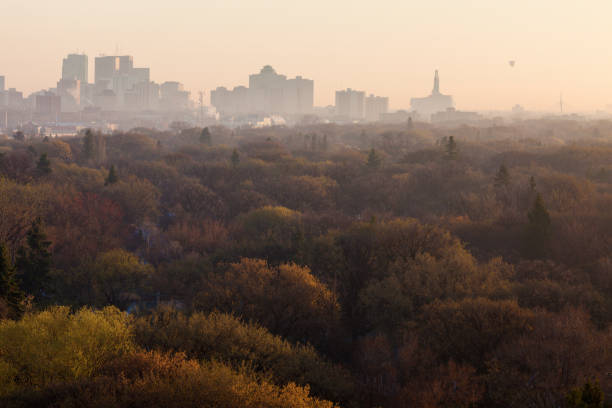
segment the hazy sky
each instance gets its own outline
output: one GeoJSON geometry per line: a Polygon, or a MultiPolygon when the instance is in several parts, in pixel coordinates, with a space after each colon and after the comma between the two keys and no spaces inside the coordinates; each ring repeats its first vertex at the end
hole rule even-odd
{"type": "Polygon", "coordinates": [[[195,95],[200,89],[205,91],[207,101],[210,90],[220,85],[229,87],[248,84],[248,75],[270,63],[278,72],[291,76],[300,75],[315,80],[315,105],[333,104],[335,90],[349,87],[388,97],[392,108],[408,108],[410,97],[427,95],[431,91],[434,68],[440,70],[442,92],[454,95],[459,109],[510,109],[516,102],[530,109],[557,110],[560,91],[568,109],[573,111],[603,109],[612,105],[612,0],[542,0],[447,0],[379,0],[375,1],[347,0],[171,0],[0,0],[0,75],[7,75],[7,86],[18,88],[26,93],[54,86],[61,73],[61,60],[67,54],[78,50],[90,56],[90,81],[93,77],[93,57],[102,53],[113,54],[118,46],[120,53],[134,55],[135,66],[149,66],[154,81],[179,80],[195,95]],[[508,60],[517,60],[514,68],[509,67],[508,60]]]}

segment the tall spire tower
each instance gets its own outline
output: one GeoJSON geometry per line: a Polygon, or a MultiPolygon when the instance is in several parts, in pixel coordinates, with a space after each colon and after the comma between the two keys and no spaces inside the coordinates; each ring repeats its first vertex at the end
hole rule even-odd
{"type": "Polygon", "coordinates": [[[432,91],[432,95],[436,95],[440,93],[439,90],[439,79],[438,70],[435,70],[434,83],[433,89],[432,91]]]}

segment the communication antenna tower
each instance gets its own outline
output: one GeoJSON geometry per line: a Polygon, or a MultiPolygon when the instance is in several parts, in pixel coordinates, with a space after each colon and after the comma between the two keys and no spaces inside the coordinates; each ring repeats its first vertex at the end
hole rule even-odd
{"type": "Polygon", "coordinates": [[[563,97],[561,92],[560,94],[560,102],[559,100],[560,108],[560,113],[563,114],[563,97]]]}
{"type": "Polygon", "coordinates": [[[200,106],[199,115],[199,121],[202,126],[204,122],[204,118],[203,101],[204,93],[203,91],[199,91],[199,108],[200,106]]]}

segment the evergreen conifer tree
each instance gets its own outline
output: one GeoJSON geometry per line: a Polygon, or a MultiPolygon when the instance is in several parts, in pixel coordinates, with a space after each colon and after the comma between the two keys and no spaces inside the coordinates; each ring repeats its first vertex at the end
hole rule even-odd
{"type": "Polygon", "coordinates": [[[85,156],[88,159],[93,159],[94,155],[94,139],[92,131],[89,129],[87,129],[83,138],[83,145],[84,143],[83,149],[85,156]]]}
{"type": "Polygon", "coordinates": [[[374,148],[372,148],[369,152],[367,162],[367,166],[371,168],[377,168],[381,166],[382,160],[374,148]]]}
{"type": "Polygon", "coordinates": [[[25,296],[19,287],[18,281],[16,277],[15,272],[10,262],[8,251],[4,245],[0,244],[0,297],[6,304],[8,311],[8,317],[14,319],[19,318],[23,312],[23,304],[25,296]]]}
{"type": "Polygon", "coordinates": [[[21,247],[18,251],[15,265],[22,282],[22,288],[26,293],[34,295],[36,300],[40,300],[44,294],[44,290],[47,286],[49,273],[51,268],[51,254],[49,248],[51,244],[44,231],[41,219],[38,218],[33,221],[30,229],[27,234],[27,245],[21,247]]]}
{"type": "Polygon", "coordinates": [[[114,165],[111,165],[108,175],[105,181],[105,185],[110,185],[115,183],[118,181],[118,177],[116,171],[116,169],[114,165]]]}
{"type": "Polygon", "coordinates": [[[205,127],[202,131],[200,137],[200,142],[208,146],[212,146],[212,139],[211,134],[208,127],[205,127]]]}
{"type": "Polygon", "coordinates": [[[232,165],[234,168],[237,167],[240,162],[240,158],[237,149],[234,149],[232,153],[231,160],[232,165]]]}
{"type": "Polygon", "coordinates": [[[38,162],[37,163],[37,170],[40,175],[46,175],[52,173],[51,164],[47,156],[47,153],[42,153],[39,158],[38,162]]]}
{"type": "Polygon", "coordinates": [[[536,190],[536,184],[534,176],[530,176],[529,181],[529,188],[530,192],[535,192],[536,190]]]}
{"type": "Polygon", "coordinates": [[[505,165],[503,163],[499,168],[494,179],[494,186],[497,188],[504,188],[509,186],[510,184],[510,175],[505,165]]]}
{"type": "Polygon", "coordinates": [[[446,143],[446,154],[449,159],[456,159],[458,155],[458,148],[454,136],[449,136],[446,143]]]}
{"type": "Polygon", "coordinates": [[[569,392],[566,396],[566,406],[569,408],[603,408],[605,405],[605,395],[597,381],[593,382],[589,380],[584,385],[569,392]]]}
{"type": "Polygon", "coordinates": [[[551,220],[548,211],[540,194],[537,194],[533,205],[528,214],[528,223],[525,243],[527,255],[534,258],[540,258],[544,256],[547,247],[551,229],[551,220]]]}

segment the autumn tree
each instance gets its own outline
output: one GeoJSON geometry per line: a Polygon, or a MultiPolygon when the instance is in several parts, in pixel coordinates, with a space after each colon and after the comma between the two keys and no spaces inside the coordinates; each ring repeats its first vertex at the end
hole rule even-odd
{"type": "Polygon", "coordinates": [[[132,350],[134,346],[130,329],[128,325],[129,317],[115,308],[110,307],[97,311],[84,308],[72,314],[68,307],[54,307],[38,313],[29,313],[17,321],[5,320],[0,322],[0,398],[9,392],[24,387],[30,390],[50,384],[65,381],[89,378],[97,372],[107,363],[116,357],[132,350]]]}
{"type": "Polygon", "coordinates": [[[145,265],[133,254],[121,249],[116,249],[100,254],[96,259],[89,267],[95,295],[95,304],[102,305],[113,305],[125,309],[131,302],[135,302],[141,300],[143,292],[145,291],[147,280],[152,274],[152,267],[149,265],[145,265]]]}
{"type": "Polygon", "coordinates": [[[293,264],[283,264],[277,267],[270,266],[263,260],[243,258],[240,262],[228,265],[222,273],[211,274],[195,303],[199,309],[208,311],[216,309],[229,313],[233,312],[247,319],[252,319],[260,323],[274,333],[282,335],[295,340],[310,341],[315,344],[321,344],[329,340],[334,333],[339,317],[339,307],[335,295],[306,268],[293,264]]]}
{"type": "Polygon", "coordinates": [[[276,263],[293,259],[300,248],[301,243],[300,238],[302,234],[301,213],[279,206],[264,206],[237,217],[234,223],[234,230],[239,246],[245,254],[255,257],[266,257],[269,262],[276,263]]]}
{"type": "Polygon", "coordinates": [[[354,398],[354,389],[351,376],[348,371],[328,361],[311,345],[294,344],[272,333],[257,323],[252,322],[248,323],[233,315],[218,312],[204,313],[198,312],[187,315],[173,307],[161,306],[153,311],[136,319],[134,329],[136,341],[146,349],[155,349],[167,352],[185,352],[189,358],[200,360],[217,360],[227,362],[237,369],[248,363],[254,370],[270,375],[276,382],[283,383],[294,382],[300,385],[309,385],[313,394],[336,401],[345,402],[354,398]]]}
{"type": "Polygon", "coordinates": [[[529,310],[520,308],[515,301],[496,301],[483,298],[455,301],[436,302],[426,307],[423,317],[423,338],[427,339],[427,345],[437,352],[441,357],[468,363],[475,367],[483,369],[483,365],[490,353],[502,344],[517,339],[531,330],[533,315],[529,310]]]}

